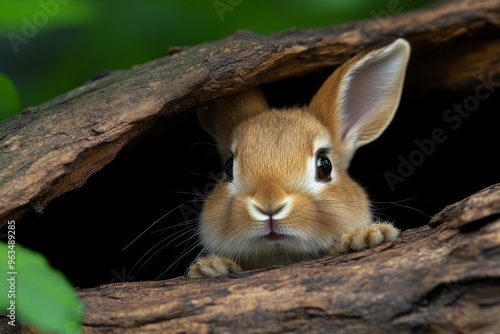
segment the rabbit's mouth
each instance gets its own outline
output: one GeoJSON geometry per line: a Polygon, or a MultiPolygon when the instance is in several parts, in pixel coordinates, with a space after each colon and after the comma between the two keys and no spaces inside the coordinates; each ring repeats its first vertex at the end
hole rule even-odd
{"type": "Polygon", "coordinates": [[[283,234],[278,233],[274,231],[271,231],[270,233],[264,236],[264,239],[267,241],[275,242],[277,241],[281,241],[285,239],[285,235],[283,234]]]}

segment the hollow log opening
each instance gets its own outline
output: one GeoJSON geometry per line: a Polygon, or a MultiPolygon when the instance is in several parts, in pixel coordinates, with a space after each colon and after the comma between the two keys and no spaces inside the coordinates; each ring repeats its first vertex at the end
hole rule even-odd
{"type": "MultiPolygon", "coordinates": [[[[192,111],[158,120],[152,129],[123,149],[116,159],[90,178],[85,185],[54,200],[43,210],[43,214],[32,212],[24,217],[19,225],[19,242],[46,254],[53,265],[61,269],[78,287],[91,287],[110,282],[167,278],[182,275],[199,250],[195,247],[196,239],[193,233],[205,194],[211,189],[221,172],[214,142],[198,125],[195,113],[192,111]],[[121,250],[138,237],[126,250],[121,250]]],[[[496,157],[497,129],[498,116],[495,109],[500,103],[500,89],[495,89],[484,101],[476,98],[473,91],[427,91],[406,87],[395,119],[384,134],[375,142],[359,150],[352,162],[350,170],[352,177],[366,188],[372,200],[376,216],[393,221],[403,230],[422,226],[428,223],[429,219],[447,205],[458,201],[477,191],[497,182],[500,165],[496,157]],[[462,105],[463,115],[451,111],[455,105],[462,105]]],[[[273,106],[303,105],[308,102],[321,80],[333,70],[329,70],[264,85],[264,92],[273,106]]],[[[486,87],[479,89],[480,95],[489,93],[486,87]]],[[[484,84],[478,79],[477,87],[484,84]]]]}
{"type": "Polygon", "coordinates": [[[16,242],[42,253],[80,289],[78,293],[88,308],[83,327],[88,333],[177,332],[330,332],[334,327],[338,333],[366,332],[376,326],[383,332],[491,332],[498,327],[500,260],[500,196],[497,128],[500,99],[500,5],[497,0],[448,2],[382,21],[357,22],[330,28],[287,31],[267,36],[240,31],[226,39],[187,48],[174,48],[163,58],[123,71],[118,71],[0,123],[0,228],[9,219],[16,219],[16,242]],[[393,221],[405,232],[395,241],[370,250],[214,279],[193,280],[182,278],[159,280],[182,275],[199,250],[193,233],[204,197],[221,173],[214,142],[197,124],[195,109],[228,95],[259,84],[272,106],[281,107],[306,104],[326,77],[343,62],[364,49],[399,37],[407,38],[412,48],[402,99],[394,121],[379,139],[357,151],[349,172],[368,191],[377,217],[393,221]]]}

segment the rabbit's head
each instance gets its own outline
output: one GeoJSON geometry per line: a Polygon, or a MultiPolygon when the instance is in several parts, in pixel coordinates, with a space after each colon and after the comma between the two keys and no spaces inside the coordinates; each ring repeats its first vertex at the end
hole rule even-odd
{"type": "Polygon", "coordinates": [[[269,107],[262,93],[257,87],[220,100],[211,109],[198,111],[201,124],[217,141],[226,174],[207,197],[200,217],[199,234],[205,252],[233,259],[247,269],[275,264],[283,264],[320,256],[334,249],[341,237],[359,227],[365,227],[372,223],[370,203],[364,190],[348,176],[347,168],[356,149],[376,139],[390,123],[398,106],[410,51],[409,44],[401,38],[388,45],[359,54],[341,66],[326,80],[307,107],[278,110],[269,107]]]}

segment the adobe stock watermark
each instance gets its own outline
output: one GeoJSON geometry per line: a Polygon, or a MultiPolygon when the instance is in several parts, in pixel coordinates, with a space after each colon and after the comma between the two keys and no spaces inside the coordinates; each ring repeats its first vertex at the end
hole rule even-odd
{"type": "Polygon", "coordinates": [[[452,107],[445,110],[442,117],[445,126],[434,128],[427,137],[421,139],[417,138],[413,141],[415,148],[410,152],[404,155],[399,155],[397,158],[399,164],[397,168],[397,172],[387,171],[383,174],[386,182],[392,192],[394,192],[397,185],[402,183],[414,173],[417,167],[423,165],[427,158],[434,154],[437,146],[443,143],[448,139],[448,135],[451,130],[455,131],[460,128],[464,121],[470,117],[479,107],[482,101],[487,100],[495,91],[497,87],[500,87],[500,81],[494,81],[490,74],[487,78],[480,76],[476,79],[480,82],[476,87],[474,93],[464,98],[463,103],[454,103],[452,107]]]}
{"type": "MultiPolygon", "coordinates": [[[[380,28],[382,28],[386,22],[390,21],[394,15],[398,15],[404,11],[404,7],[402,1],[396,0],[389,0],[387,3],[386,9],[380,9],[379,11],[371,10],[370,13],[371,16],[374,20],[366,23],[363,28],[362,33],[369,38],[373,38],[382,33],[381,32],[380,28]]],[[[413,0],[406,0],[405,2],[410,2],[413,0]]]]}
{"type": "Polygon", "coordinates": [[[193,188],[192,192],[194,196],[193,200],[187,204],[187,203],[179,207],[184,222],[190,221],[193,218],[198,216],[202,209],[204,201],[204,197],[214,188],[218,181],[222,176],[223,172],[214,173],[212,170],[208,175],[213,181],[208,182],[204,185],[203,190],[198,189],[197,187],[193,188]]]}
{"type": "Polygon", "coordinates": [[[415,331],[418,333],[425,333],[428,329],[428,322],[430,317],[434,318],[438,318],[443,316],[446,312],[450,312],[448,306],[453,305],[462,295],[466,291],[467,287],[456,282],[449,283],[445,283],[443,288],[440,293],[438,298],[433,302],[426,305],[428,308],[427,314],[424,317],[425,323],[422,323],[422,326],[415,331]]]}
{"type": "MultiPolygon", "coordinates": [[[[403,12],[405,8],[403,4],[405,2],[410,2],[413,0],[407,0],[403,1],[397,0],[388,0],[386,7],[377,11],[371,10],[369,13],[372,19],[364,24],[361,29],[361,35],[368,40],[373,40],[377,38],[383,32],[382,29],[385,25],[387,21],[388,23],[394,16],[403,12]]],[[[364,49],[357,44],[355,47],[354,53],[359,53],[364,49]]],[[[345,58],[348,59],[352,57],[346,53],[345,58]]]]}
{"type": "MultiPolygon", "coordinates": [[[[362,28],[361,34],[368,38],[368,40],[375,40],[377,36],[383,33],[382,28],[395,16],[401,14],[412,0],[388,0],[385,7],[377,11],[371,10],[369,13],[373,19],[364,24],[362,28]]],[[[461,2],[466,0],[456,1],[457,2],[461,2]]]]}
{"type": "MultiPolygon", "coordinates": [[[[82,329],[80,324],[76,322],[69,322],[65,325],[64,332],[66,334],[80,334],[82,333],[82,329]]],[[[86,307],[84,303],[80,303],[76,310],[77,314],[83,319],[86,313],[86,307]]]]}
{"type": "Polygon", "coordinates": [[[121,267],[121,272],[119,272],[115,269],[111,269],[111,273],[113,276],[109,281],[109,283],[122,282],[132,282],[135,278],[137,276],[131,274],[125,267],[121,267]]]}
{"type": "Polygon", "coordinates": [[[35,13],[30,17],[25,16],[21,18],[22,23],[21,34],[18,34],[14,32],[10,32],[7,36],[15,53],[19,53],[19,48],[21,44],[26,44],[38,34],[39,30],[47,25],[50,19],[57,15],[61,5],[66,4],[71,0],[40,0],[38,3],[40,10],[35,13]]]}
{"type": "Polygon", "coordinates": [[[231,12],[244,1],[242,0],[224,0],[226,1],[220,0],[213,0],[212,4],[221,22],[224,21],[224,14],[227,12],[231,12]]]}

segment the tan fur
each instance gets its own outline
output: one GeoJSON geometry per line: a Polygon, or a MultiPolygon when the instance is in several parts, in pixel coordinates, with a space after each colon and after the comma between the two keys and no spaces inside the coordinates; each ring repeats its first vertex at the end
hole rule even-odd
{"type": "Polygon", "coordinates": [[[187,274],[192,277],[207,276],[220,276],[243,269],[254,269],[276,264],[284,264],[318,257],[331,253],[362,250],[396,238],[399,232],[389,223],[373,223],[368,197],[363,189],[348,176],[347,168],[356,148],[377,138],[390,122],[399,102],[409,50],[408,44],[401,39],[388,46],[360,54],[342,66],[329,77],[305,109],[270,110],[262,93],[257,87],[219,101],[214,108],[199,112],[200,121],[205,130],[214,136],[221,148],[221,158],[224,163],[231,154],[234,158],[233,180],[223,178],[206,199],[200,219],[199,234],[205,252],[210,257],[197,259],[187,274]],[[317,149],[323,149],[333,166],[332,181],[317,180],[315,163],[317,149]],[[371,93],[365,83],[373,83],[377,74],[383,76],[388,92],[377,88],[371,93]],[[373,101],[358,101],[361,93],[371,96],[373,101]],[[278,242],[269,238],[274,232],[284,236],[278,242]]]}

